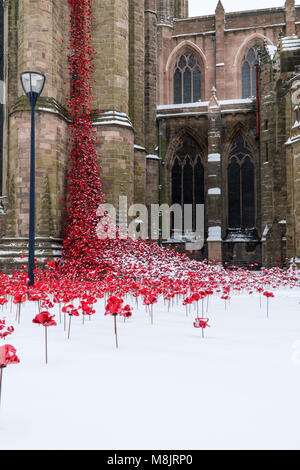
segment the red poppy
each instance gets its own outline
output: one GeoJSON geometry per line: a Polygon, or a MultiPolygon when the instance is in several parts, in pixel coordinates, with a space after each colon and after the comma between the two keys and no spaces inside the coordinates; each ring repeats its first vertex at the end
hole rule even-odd
{"type": "Polygon", "coordinates": [[[130,318],[132,315],[132,308],[128,305],[126,305],[122,310],[122,316],[126,318],[130,318]]]}
{"type": "Polygon", "coordinates": [[[267,292],[267,291],[263,293],[264,296],[268,298],[274,298],[275,297],[273,293],[271,292],[267,292]]]}
{"type": "Polygon", "coordinates": [[[107,302],[105,315],[115,315],[122,314],[122,305],[124,302],[124,300],[115,296],[111,296],[108,300],[107,302]]]}
{"type": "Polygon", "coordinates": [[[0,320],[0,339],[4,339],[8,336],[12,334],[14,331],[14,327],[12,326],[6,326],[6,323],[5,318],[4,320],[0,320]]]}
{"type": "Polygon", "coordinates": [[[33,320],[33,323],[38,324],[40,324],[46,327],[55,326],[57,325],[55,321],[53,319],[55,318],[54,314],[52,317],[49,312],[45,311],[37,315],[36,316],[33,320]]]}
{"type": "Polygon", "coordinates": [[[79,316],[79,313],[77,309],[72,305],[67,305],[62,308],[62,312],[65,313],[66,313],[70,316],[79,316]]]}
{"type": "Polygon", "coordinates": [[[13,346],[9,345],[2,345],[4,346],[0,346],[0,367],[6,367],[7,365],[19,363],[20,361],[16,354],[16,350],[13,346]]]}
{"type": "Polygon", "coordinates": [[[204,329],[211,326],[208,324],[209,320],[208,318],[196,318],[194,323],[194,327],[196,328],[200,328],[204,329]]]}

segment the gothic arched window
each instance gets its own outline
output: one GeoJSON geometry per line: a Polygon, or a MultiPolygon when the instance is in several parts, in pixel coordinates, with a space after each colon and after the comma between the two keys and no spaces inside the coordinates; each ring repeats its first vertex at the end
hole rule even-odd
{"type": "Polygon", "coordinates": [[[228,221],[229,229],[250,229],[255,227],[255,173],[252,155],[247,147],[243,138],[239,136],[229,156],[228,171],[228,221]]]}
{"type": "Polygon", "coordinates": [[[172,168],[172,204],[180,204],[184,210],[184,205],[192,205],[193,211],[193,230],[195,230],[196,222],[196,205],[204,204],[205,191],[204,190],[204,168],[201,161],[201,149],[192,137],[186,136],[183,141],[182,145],[176,152],[172,168]]]}
{"type": "Polygon", "coordinates": [[[242,98],[247,98],[256,97],[256,69],[258,61],[258,54],[259,46],[255,45],[250,48],[248,52],[244,58],[242,65],[242,98]]]}
{"type": "Polygon", "coordinates": [[[201,100],[201,71],[200,66],[194,54],[189,52],[187,52],[179,58],[176,64],[174,74],[174,103],[177,104],[186,103],[197,102],[201,100]]]}

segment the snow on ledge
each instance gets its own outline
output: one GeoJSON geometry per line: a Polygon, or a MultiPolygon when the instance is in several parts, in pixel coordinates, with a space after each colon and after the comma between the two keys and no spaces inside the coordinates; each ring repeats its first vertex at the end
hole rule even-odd
{"type": "MultiPolygon", "coordinates": [[[[187,108],[208,107],[210,102],[206,101],[199,101],[197,102],[192,103],[170,104],[158,105],[157,108],[158,111],[169,110],[175,110],[187,108]]],[[[253,98],[248,98],[244,99],[240,99],[224,100],[218,101],[221,106],[235,105],[252,104],[256,100],[253,98]]]]}
{"type": "Polygon", "coordinates": [[[208,230],[208,235],[207,242],[218,242],[222,241],[221,236],[221,228],[220,226],[217,226],[213,227],[209,227],[208,230]]]}
{"type": "Polygon", "coordinates": [[[216,162],[220,162],[221,160],[221,155],[218,153],[213,153],[208,155],[208,162],[211,163],[216,162]]]}
{"type": "Polygon", "coordinates": [[[157,155],[152,155],[150,154],[146,156],[147,159],[156,160],[161,160],[161,158],[157,155]]]}
{"type": "Polygon", "coordinates": [[[208,191],[208,195],[221,195],[221,189],[219,188],[210,188],[208,191]]]}

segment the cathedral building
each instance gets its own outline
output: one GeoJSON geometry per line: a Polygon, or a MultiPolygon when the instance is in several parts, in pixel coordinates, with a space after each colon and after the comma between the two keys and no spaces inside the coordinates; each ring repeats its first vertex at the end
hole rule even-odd
{"type": "MultiPolygon", "coordinates": [[[[96,51],[93,81],[93,124],[96,131],[101,158],[103,189],[107,202],[118,206],[120,196],[127,196],[129,205],[135,203],[150,206],[156,203],[205,205],[205,243],[203,249],[191,253],[198,259],[208,258],[232,265],[283,265],[286,259],[300,260],[300,112],[298,101],[300,89],[300,9],[293,0],[287,0],[281,8],[226,13],[220,0],[213,15],[188,18],[188,0],[93,0],[92,44],[96,51]]],[[[46,85],[36,107],[36,206],[37,257],[42,260],[60,255],[65,216],[64,199],[65,195],[68,153],[68,116],[65,103],[70,88],[68,39],[69,23],[68,1],[58,0],[5,0],[0,3],[0,78],[1,82],[0,133],[0,184],[1,192],[0,225],[0,268],[14,264],[27,245],[29,210],[30,107],[21,89],[20,74],[27,69],[46,74],[46,85]]],[[[176,232],[164,244],[184,251],[186,239],[176,232]]]]}

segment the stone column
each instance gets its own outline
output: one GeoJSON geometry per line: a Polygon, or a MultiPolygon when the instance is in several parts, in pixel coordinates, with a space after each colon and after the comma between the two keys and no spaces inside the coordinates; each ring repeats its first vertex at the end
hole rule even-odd
{"type": "Polygon", "coordinates": [[[220,99],[226,99],[225,92],[225,68],[224,61],[225,63],[224,47],[224,43],[225,15],[225,11],[221,1],[219,1],[215,13],[216,35],[216,87],[219,100],[220,99]]]}
{"type": "Polygon", "coordinates": [[[163,24],[170,23],[174,16],[174,10],[175,4],[177,0],[156,0],[157,6],[158,20],[159,24],[163,24]]]}
{"type": "Polygon", "coordinates": [[[156,120],[157,112],[157,86],[158,64],[157,60],[158,56],[158,30],[157,26],[159,19],[158,15],[159,11],[161,16],[162,8],[162,0],[145,0],[145,144],[147,152],[146,171],[146,202],[150,212],[151,204],[158,204],[158,187],[159,159],[154,155],[157,155],[158,136],[156,120]]]}
{"type": "Polygon", "coordinates": [[[183,18],[188,18],[189,16],[189,0],[184,0],[183,13],[183,18]]]}
{"type": "Polygon", "coordinates": [[[145,193],[146,187],[146,161],[145,138],[145,122],[144,118],[145,102],[145,10],[143,2],[137,0],[129,1],[129,115],[134,127],[135,135],[134,162],[134,203],[145,204],[146,197],[145,193]]]}
{"type": "Polygon", "coordinates": [[[285,5],[286,26],[286,36],[291,36],[295,35],[295,23],[296,19],[295,6],[295,0],[286,0],[285,5]]]}
{"type": "Polygon", "coordinates": [[[189,15],[189,7],[188,0],[175,0],[175,5],[174,18],[183,19],[183,18],[187,18],[189,15]]]}
{"type": "MultiPolygon", "coordinates": [[[[93,89],[95,113],[93,117],[99,143],[99,153],[101,157],[103,191],[107,202],[112,204],[117,208],[119,204],[119,196],[127,196],[129,206],[133,203],[134,189],[134,133],[132,123],[129,116],[129,0],[93,0],[92,43],[97,52],[95,63],[95,68],[93,89]]],[[[133,113],[134,118],[138,121],[138,114],[133,113]]],[[[138,9],[134,10],[138,15],[138,9]]]]}
{"type": "Polygon", "coordinates": [[[222,196],[221,189],[222,185],[221,164],[221,112],[219,103],[216,96],[216,91],[213,87],[212,93],[212,97],[209,104],[208,113],[209,124],[208,135],[208,158],[207,173],[208,183],[207,206],[208,234],[207,245],[208,243],[208,258],[216,260],[218,262],[222,262],[222,196]]]}
{"type": "Polygon", "coordinates": [[[145,0],[145,143],[148,154],[154,154],[157,144],[157,129],[156,125],[157,103],[157,17],[156,0],[145,0]]]}
{"type": "Polygon", "coordinates": [[[6,189],[8,198],[5,205],[6,214],[5,229],[6,238],[1,240],[5,253],[12,242],[24,252],[27,244],[29,220],[29,174],[30,142],[30,106],[22,90],[19,77],[24,70],[32,70],[46,74],[46,85],[43,93],[36,106],[36,212],[37,258],[42,261],[58,254],[63,222],[65,218],[62,198],[65,194],[65,174],[67,155],[67,121],[62,104],[69,89],[64,84],[68,76],[66,44],[68,36],[69,14],[67,3],[56,0],[43,0],[43,2],[33,2],[29,0],[19,0],[18,4],[10,1],[8,23],[11,46],[17,49],[9,49],[7,78],[8,82],[8,109],[9,117],[8,164],[6,170],[6,189]]]}

